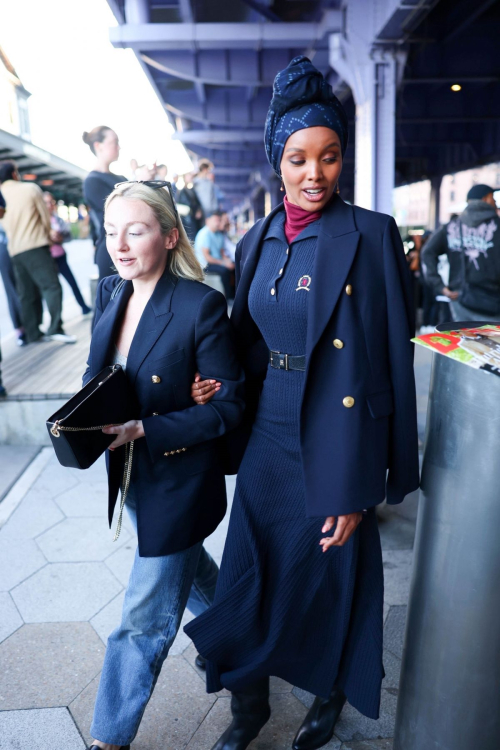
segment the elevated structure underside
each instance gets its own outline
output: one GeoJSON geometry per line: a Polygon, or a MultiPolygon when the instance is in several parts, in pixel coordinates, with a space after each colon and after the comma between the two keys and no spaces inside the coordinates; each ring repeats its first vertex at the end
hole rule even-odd
{"type": "MultiPolygon", "coordinates": [[[[356,6],[357,19],[364,10],[371,33],[370,43],[381,59],[404,59],[397,81],[395,107],[395,185],[426,178],[437,179],[443,174],[500,157],[499,83],[497,41],[500,36],[500,7],[496,0],[349,0],[209,0],[108,0],[119,25],[109,31],[114,46],[133,48],[176,128],[178,137],[194,155],[209,157],[215,163],[217,183],[235,204],[273,182],[263,149],[263,129],[275,74],[297,54],[307,54],[328,79],[346,107],[350,121],[350,141],[341,181],[344,196],[354,198],[355,106],[352,90],[335,68],[333,50],[339,40],[352,40],[351,11],[356,6]],[[461,92],[451,91],[452,84],[461,84],[461,92]]],[[[384,96],[379,86],[374,97],[384,96]]]]}

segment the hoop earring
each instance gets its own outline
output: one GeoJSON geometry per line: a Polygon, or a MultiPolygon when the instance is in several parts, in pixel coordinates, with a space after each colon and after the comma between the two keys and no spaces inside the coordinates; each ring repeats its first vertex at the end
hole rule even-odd
{"type": "Polygon", "coordinates": [[[284,192],[285,190],[284,184],[282,179],[281,184],[280,191],[284,192]]]}

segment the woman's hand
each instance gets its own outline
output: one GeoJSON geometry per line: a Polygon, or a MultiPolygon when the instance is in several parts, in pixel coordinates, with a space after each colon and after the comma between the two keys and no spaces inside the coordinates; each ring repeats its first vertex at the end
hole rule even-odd
{"type": "MultiPolygon", "coordinates": [[[[360,512],[338,516],[336,529],[334,535],[329,537],[325,537],[319,541],[324,553],[330,546],[343,546],[350,538],[361,521],[364,515],[360,512]]],[[[335,524],[336,517],[327,517],[321,533],[325,533],[331,530],[335,524]]]]}
{"type": "Polygon", "coordinates": [[[120,446],[145,436],[142,420],[132,420],[120,425],[106,427],[102,430],[105,434],[112,435],[117,435],[117,437],[111,444],[108,449],[112,451],[120,446]]]}
{"type": "Polygon", "coordinates": [[[194,382],[191,388],[191,395],[194,401],[199,405],[203,405],[209,402],[214,395],[220,390],[221,383],[215,380],[202,380],[200,374],[196,373],[194,382]]]}
{"type": "Polygon", "coordinates": [[[447,286],[443,287],[442,294],[452,300],[456,300],[459,296],[459,292],[457,291],[451,291],[447,286]]]}

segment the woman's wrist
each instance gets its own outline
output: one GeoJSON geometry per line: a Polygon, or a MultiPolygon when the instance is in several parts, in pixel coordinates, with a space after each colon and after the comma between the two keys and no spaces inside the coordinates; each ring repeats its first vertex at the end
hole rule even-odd
{"type": "Polygon", "coordinates": [[[145,436],[145,434],[142,420],[135,420],[134,440],[145,436]]]}

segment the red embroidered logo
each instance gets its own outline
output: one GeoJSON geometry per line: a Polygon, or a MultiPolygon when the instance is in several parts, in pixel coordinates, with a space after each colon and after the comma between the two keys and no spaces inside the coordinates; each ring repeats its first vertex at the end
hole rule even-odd
{"type": "Polygon", "coordinates": [[[298,284],[298,285],[295,291],[297,291],[301,290],[310,291],[310,285],[312,280],[310,276],[308,275],[304,275],[299,279],[298,284]]]}

